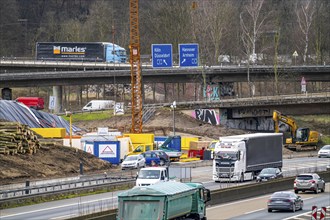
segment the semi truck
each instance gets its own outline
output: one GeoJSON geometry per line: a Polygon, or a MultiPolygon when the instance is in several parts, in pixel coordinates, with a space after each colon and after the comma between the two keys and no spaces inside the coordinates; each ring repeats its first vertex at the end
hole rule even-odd
{"type": "Polygon", "coordinates": [[[238,181],[242,182],[246,180],[253,180],[263,168],[278,168],[281,170],[283,164],[282,147],[282,143],[283,135],[280,133],[254,133],[256,134],[232,135],[234,136],[221,137],[215,146],[213,164],[213,179],[215,182],[228,181],[238,181]]]}
{"type": "Polygon", "coordinates": [[[123,48],[115,44],[107,42],[36,42],[36,59],[46,61],[76,61],[99,62],[122,63],[126,63],[127,59],[126,50],[123,48]]]}
{"type": "Polygon", "coordinates": [[[118,207],[117,220],[152,220],[159,219],[157,220],[180,219],[193,219],[206,220],[206,202],[211,201],[210,190],[205,188],[202,184],[198,183],[163,182],[158,184],[142,187],[135,187],[118,195],[118,207]]]}

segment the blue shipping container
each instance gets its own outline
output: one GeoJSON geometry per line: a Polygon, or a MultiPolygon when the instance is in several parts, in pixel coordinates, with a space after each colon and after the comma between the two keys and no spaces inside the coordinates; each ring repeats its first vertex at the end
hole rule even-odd
{"type": "Polygon", "coordinates": [[[120,142],[118,141],[95,141],[93,142],[86,142],[85,144],[84,151],[85,151],[94,155],[99,158],[109,162],[113,164],[119,164],[120,162],[120,142]]]}
{"type": "Polygon", "coordinates": [[[181,151],[181,136],[174,136],[172,139],[169,147],[175,149],[179,151],[181,151]]]}
{"type": "Polygon", "coordinates": [[[171,137],[167,136],[156,136],[154,141],[157,147],[160,147],[163,143],[169,139],[170,139],[170,142],[165,147],[178,150],[179,151],[181,151],[181,136],[175,136],[171,137]]]}
{"type": "Polygon", "coordinates": [[[166,140],[168,137],[169,136],[155,136],[154,138],[154,142],[156,147],[160,147],[166,140]]]}

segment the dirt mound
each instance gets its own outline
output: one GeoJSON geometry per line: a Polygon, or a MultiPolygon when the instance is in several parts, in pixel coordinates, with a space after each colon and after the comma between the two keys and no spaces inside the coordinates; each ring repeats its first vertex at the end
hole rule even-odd
{"type": "Polygon", "coordinates": [[[37,150],[36,154],[28,154],[6,155],[0,154],[0,185],[10,184],[19,182],[23,182],[27,180],[34,180],[47,178],[57,178],[62,177],[77,176],[80,171],[80,161],[83,165],[83,169],[85,173],[98,173],[102,171],[111,169],[111,164],[83,151],[68,147],[60,146],[54,146],[52,147],[43,147],[37,150]]]}

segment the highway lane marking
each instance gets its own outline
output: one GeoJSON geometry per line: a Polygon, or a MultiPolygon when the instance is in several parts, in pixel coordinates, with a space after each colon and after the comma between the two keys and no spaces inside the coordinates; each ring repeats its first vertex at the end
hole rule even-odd
{"type": "Polygon", "coordinates": [[[251,201],[257,199],[268,197],[270,196],[268,195],[264,195],[266,196],[263,196],[255,198],[248,199],[244,200],[240,200],[235,202],[228,203],[215,206],[213,206],[206,209],[212,209],[222,207],[236,204],[244,202],[251,201]]]}
{"type": "Polygon", "coordinates": [[[71,217],[79,216],[75,214],[68,214],[70,215],[65,215],[57,217],[52,218],[50,218],[54,220],[57,219],[64,219],[68,217],[73,218],[71,217]]]}
{"type": "Polygon", "coordinates": [[[263,210],[266,210],[263,208],[255,210],[249,212],[243,213],[245,214],[249,214],[263,210]]]}
{"type": "Polygon", "coordinates": [[[71,206],[75,206],[85,204],[97,202],[110,200],[118,197],[108,197],[110,198],[94,200],[82,202],[73,203],[65,205],[58,206],[42,209],[35,210],[31,211],[18,213],[14,214],[6,215],[7,214],[1,215],[1,218],[5,218],[10,217],[17,216],[21,215],[34,213],[39,212],[46,211],[54,209],[67,207],[71,206]]]}
{"type": "MultiPolygon", "coordinates": [[[[268,197],[271,195],[267,195],[259,197],[243,200],[241,200],[229,203],[219,205],[206,208],[209,210],[212,209],[226,206],[231,205],[232,205],[245,202],[251,201],[257,199],[266,198],[264,197],[268,197]]],[[[304,201],[310,199],[315,198],[313,197],[307,197],[309,198],[305,198],[304,201]]]]}

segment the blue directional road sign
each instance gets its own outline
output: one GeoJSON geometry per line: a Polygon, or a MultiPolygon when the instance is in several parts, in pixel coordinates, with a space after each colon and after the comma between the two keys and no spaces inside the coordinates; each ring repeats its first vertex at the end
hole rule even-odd
{"type": "Polygon", "coordinates": [[[179,44],[179,66],[182,67],[197,67],[199,63],[199,55],[198,48],[199,48],[198,44],[179,44]]]}
{"type": "Polygon", "coordinates": [[[152,64],[153,68],[171,68],[173,67],[172,50],[172,44],[152,44],[152,64]]]}

